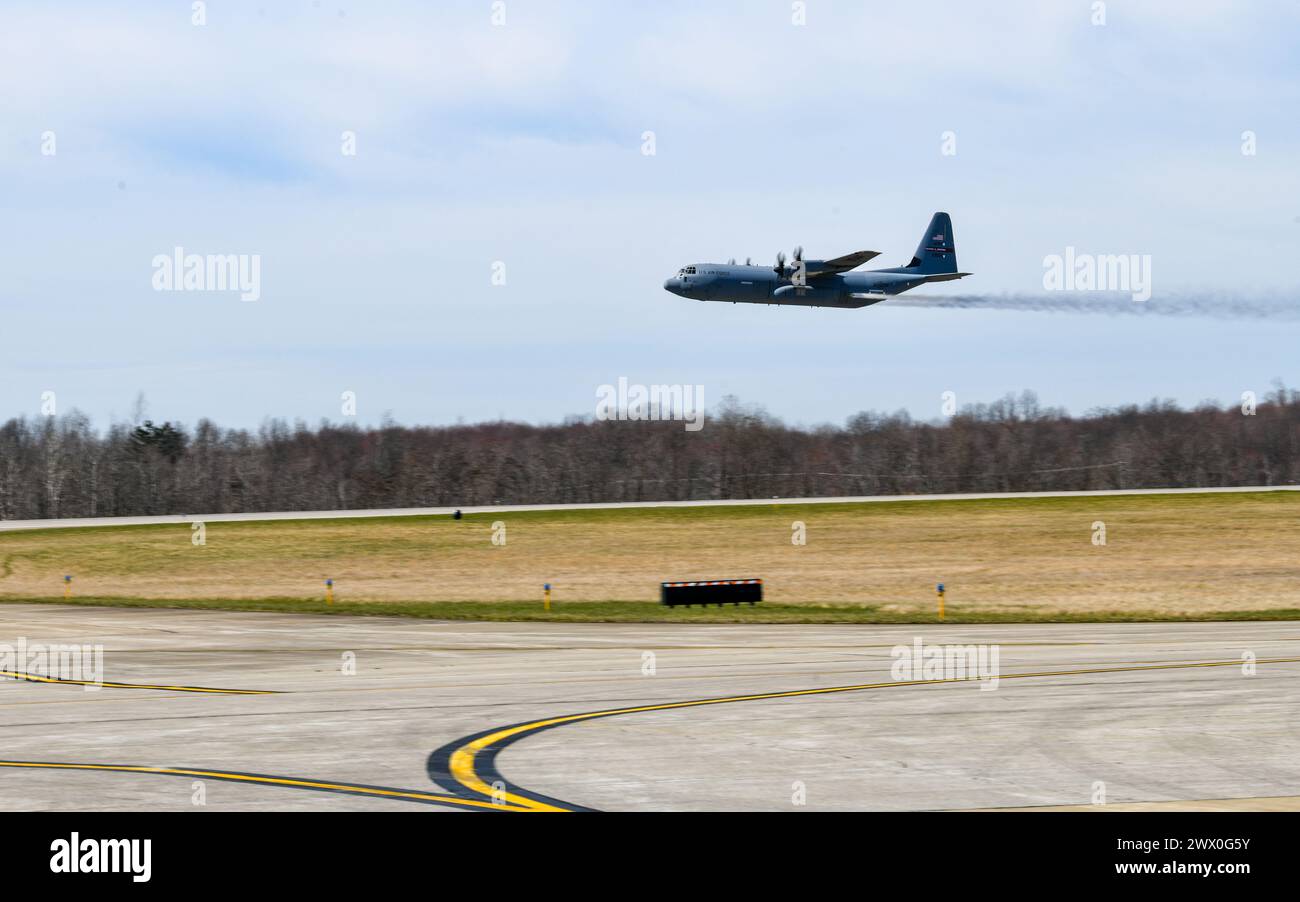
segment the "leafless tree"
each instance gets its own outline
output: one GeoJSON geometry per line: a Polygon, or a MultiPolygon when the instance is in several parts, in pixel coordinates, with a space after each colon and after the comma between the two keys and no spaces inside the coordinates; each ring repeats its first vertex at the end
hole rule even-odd
{"type": "Polygon", "coordinates": [[[1041,405],[1031,392],[968,407],[942,422],[918,422],[906,413],[856,413],[842,426],[791,427],[756,407],[726,398],[699,432],[689,432],[677,421],[596,421],[579,417],[544,426],[499,422],[441,427],[403,427],[389,421],[376,428],[267,420],[258,430],[224,429],[204,418],[193,427],[145,420],[142,400],[133,423],[113,423],[101,434],[77,411],[57,417],[15,418],[0,425],[0,519],[506,504],[824,496],[1294,484],[1300,481],[1300,393],[1278,385],[1251,414],[1207,403],[1187,411],[1165,400],[1074,416],[1041,405]]]}

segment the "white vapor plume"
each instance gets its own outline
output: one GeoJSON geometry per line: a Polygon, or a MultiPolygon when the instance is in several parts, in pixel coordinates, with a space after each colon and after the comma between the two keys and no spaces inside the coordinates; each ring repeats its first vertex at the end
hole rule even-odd
{"type": "Polygon", "coordinates": [[[926,296],[922,295],[904,295],[885,302],[892,307],[1004,310],[1053,313],[1147,316],[1199,317],[1222,319],[1300,320],[1300,296],[1274,295],[1189,294],[1166,295],[1135,303],[1127,293],[1077,293],[926,296]]]}

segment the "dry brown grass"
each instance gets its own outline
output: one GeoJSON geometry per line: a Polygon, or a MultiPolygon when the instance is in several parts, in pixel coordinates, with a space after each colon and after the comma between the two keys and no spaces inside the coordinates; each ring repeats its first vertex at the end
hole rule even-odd
{"type": "Polygon", "coordinates": [[[1139,611],[1186,614],[1300,607],[1300,494],[1278,493],[830,505],[552,512],[473,516],[459,522],[441,518],[207,524],[207,546],[194,547],[188,526],[95,528],[0,534],[0,598],[61,595],[63,573],[73,573],[78,596],[153,598],[320,598],[325,577],[334,578],[338,597],[350,601],[506,601],[539,599],[543,582],[552,582],[560,601],[655,600],[662,579],[763,577],[770,602],[870,604],[887,613],[929,612],[935,608],[935,583],[945,582],[952,611],[1084,613],[1139,611]],[[505,522],[508,542],[503,548],[491,544],[492,522],[505,522]],[[807,523],[807,546],[790,544],[794,520],[807,523]],[[1094,520],[1106,523],[1107,546],[1091,544],[1094,520]]]}

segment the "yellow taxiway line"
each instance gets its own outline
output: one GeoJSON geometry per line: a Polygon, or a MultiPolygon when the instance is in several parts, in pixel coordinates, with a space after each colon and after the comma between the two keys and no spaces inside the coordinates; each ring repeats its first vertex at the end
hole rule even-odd
{"type": "Polygon", "coordinates": [[[520,808],[505,804],[406,790],[285,777],[197,769],[139,766],[19,761],[0,761],[0,767],[90,771],[103,771],[195,777],[256,784],[329,791],[385,798],[430,802],[470,808],[528,812],[532,808],[520,808]]]}
{"type": "MultiPolygon", "coordinates": [[[[897,681],[744,695],[628,707],[543,719],[502,729],[475,739],[453,752],[450,758],[450,772],[455,780],[470,791],[499,799],[514,807],[542,812],[561,812],[571,810],[521,795],[495,790],[478,775],[475,768],[475,757],[485,749],[501,742],[559,725],[604,717],[732,703],[812,696],[909,686],[950,684],[978,680],[978,677],[897,681]]],[[[998,680],[1215,667],[1242,666],[1245,662],[1239,659],[1226,661],[1189,662],[1002,674],[998,680]]],[[[1298,663],[1300,658],[1256,659],[1255,664],[1298,663]]]]}
{"type": "Polygon", "coordinates": [[[141,684],[85,680],[64,679],[11,671],[0,671],[0,677],[39,683],[90,686],[101,688],[126,689],[141,689],[213,694],[246,695],[270,695],[279,693],[267,690],[224,689],[218,688],[166,685],[141,684]]]}

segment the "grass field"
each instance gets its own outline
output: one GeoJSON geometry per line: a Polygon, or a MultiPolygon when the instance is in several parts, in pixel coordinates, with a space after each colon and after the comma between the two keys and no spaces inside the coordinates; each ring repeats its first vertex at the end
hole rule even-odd
{"type": "Polygon", "coordinates": [[[1295,492],[808,505],[600,510],[473,515],[461,520],[425,517],[206,524],[206,545],[193,545],[189,525],[84,528],[0,533],[0,601],[61,601],[63,574],[72,574],[75,601],[85,603],[392,614],[458,619],[905,622],[935,619],[935,583],[946,583],[948,619],[967,622],[1025,620],[1300,619],[1300,495],[1295,492]],[[757,608],[664,611],[655,604],[661,580],[762,576],[768,601],[757,608]],[[541,612],[542,583],[555,585],[553,613],[541,612]],[[793,522],[806,523],[807,545],[791,542],[793,522]],[[324,579],[335,580],[336,605],[325,608],[324,579]],[[496,520],[505,524],[505,545],[492,544],[496,520]],[[1093,544],[1095,523],[1105,523],[1106,545],[1093,544]]]}

